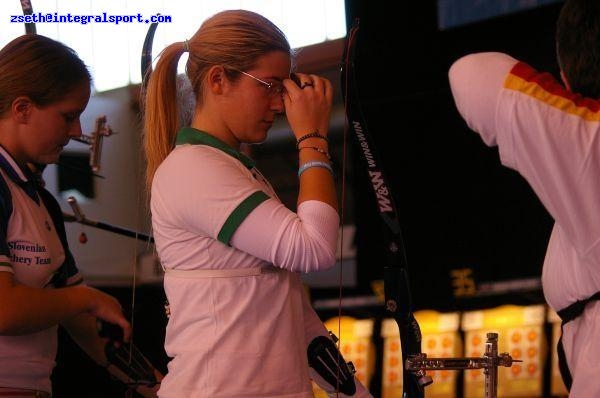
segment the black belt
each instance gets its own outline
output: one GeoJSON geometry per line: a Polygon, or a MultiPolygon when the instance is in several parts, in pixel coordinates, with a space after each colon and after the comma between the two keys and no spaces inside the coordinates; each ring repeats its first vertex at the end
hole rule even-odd
{"type": "Polygon", "coordinates": [[[568,391],[570,391],[572,384],[572,376],[568,367],[562,341],[562,330],[564,325],[580,316],[584,311],[587,304],[593,301],[600,300],[600,292],[598,292],[586,299],[580,300],[557,312],[558,315],[562,321],[561,324],[561,335],[558,341],[557,348],[559,369],[564,383],[568,391]]]}

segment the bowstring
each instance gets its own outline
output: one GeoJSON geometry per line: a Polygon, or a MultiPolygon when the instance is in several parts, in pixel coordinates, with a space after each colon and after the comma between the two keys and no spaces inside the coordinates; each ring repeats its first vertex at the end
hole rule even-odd
{"type": "MultiPolygon", "coordinates": [[[[347,114],[345,110],[348,108],[348,81],[349,51],[347,51],[343,61],[346,72],[344,75],[344,96],[343,100],[344,108],[344,122],[342,142],[342,164],[341,193],[340,216],[341,231],[340,234],[340,267],[338,275],[338,316],[337,333],[338,339],[337,343],[338,353],[338,364],[342,356],[341,352],[342,340],[341,326],[343,293],[343,278],[345,238],[344,227],[345,223],[346,199],[347,181],[346,177],[347,163],[348,139],[349,124],[347,114]]],[[[355,32],[352,28],[349,33],[347,46],[348,48],[353,44],[355,36],[355,32]]],[[[339,397],[339,391],[341,370],[338,366],[337,374],[336,397],[339,397]]]]}

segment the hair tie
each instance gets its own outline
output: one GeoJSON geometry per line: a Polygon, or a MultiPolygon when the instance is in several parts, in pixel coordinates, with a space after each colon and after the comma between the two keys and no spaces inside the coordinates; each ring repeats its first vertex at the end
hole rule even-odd
{"type": "Polygon", "coordinates": [[[186,38],[183,42],[183,46],[184,52],[189,52],[189,43],[187,39],[186,38]]]}

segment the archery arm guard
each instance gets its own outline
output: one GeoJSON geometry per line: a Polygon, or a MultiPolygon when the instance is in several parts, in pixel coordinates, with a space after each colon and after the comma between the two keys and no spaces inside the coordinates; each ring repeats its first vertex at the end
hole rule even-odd
{"type": "Polygon", "coordinates": [[[312,340],[308,347],[307,352],[309,366],[327,383],[331,386],[328,392],[342,393],[348,396],[353,396],[356,392],[356,388],[354,375],[355,371],[354,367],[351,362],[346,363],[341,353],[334,342],[338,339],[330,332],[331,338],[324,336],[318,336],[312,340]]]}
{"type": "Polygon", "coordinates": [[[119,373],[125,376],[127,380],[123,380],[123,377],[117,377],[127,385],[136,387],[140,386],[155,387],[158,383],[154,368],[148,360],[139,350],[134,344],[123,342],[122,335],[122,331],[118,326],[102,322],[100,325],[99,333],[101,337],[106,337],[110,340],[105,345],[104,351],[110,367],[112,365],[117,369],[119,373]]]}

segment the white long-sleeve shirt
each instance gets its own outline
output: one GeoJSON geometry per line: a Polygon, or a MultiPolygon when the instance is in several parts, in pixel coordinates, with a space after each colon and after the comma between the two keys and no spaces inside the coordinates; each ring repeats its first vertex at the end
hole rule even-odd
{"type": "MultiPolygon", "coordinates": [[[[489,52],[469,55],[454,62],[449,73],[451,87],[457,108],[471,129],[480,134],[486,145],[498,147],[502,164],[517,171],[526,179],[555,221],[544,262],[542,276],[544,294],[551,307],[557,311],[600,290],[600,102],[568,91],[548,73],[541,73],[505,54],[489,52]]],[[[600,370],[600,345],[597,338],[600,332],[600,304],[592,303],[587,308],[583,316],[565,325],[563,340],[569,366],[575,378],[570,397],[583,397],[600,396],[600,384],[594,379],[600,370]]]]}
{"type": "MultiPolygon", "coordinates": [[[[339,221],[337,211],[324,202],[308,201],[300,204],[297,214],[284,207],[269,184],[248,158],[205,133],[187,128],[179,133],[177,146],[157,170],[152,186],[151,211],[157,252],[166,271],[164,285],[170,308],[165,345],[166,353],[173,358],[159,392],[160,398],[181,397],[265,397],[308,398],[313,396],[307,357],[307,347],[314,337],[328,333],[311,306],[298,273],[330,268],[334,263],[339,221]],[[266,267],[267,271],[257,275],[234,276],[228,272],[266,267]],[[206,270],[217,271],[207,278],[206,270]]],[[[358,397],[370,397],[368,391],[358,382],[358,397]]]]}

